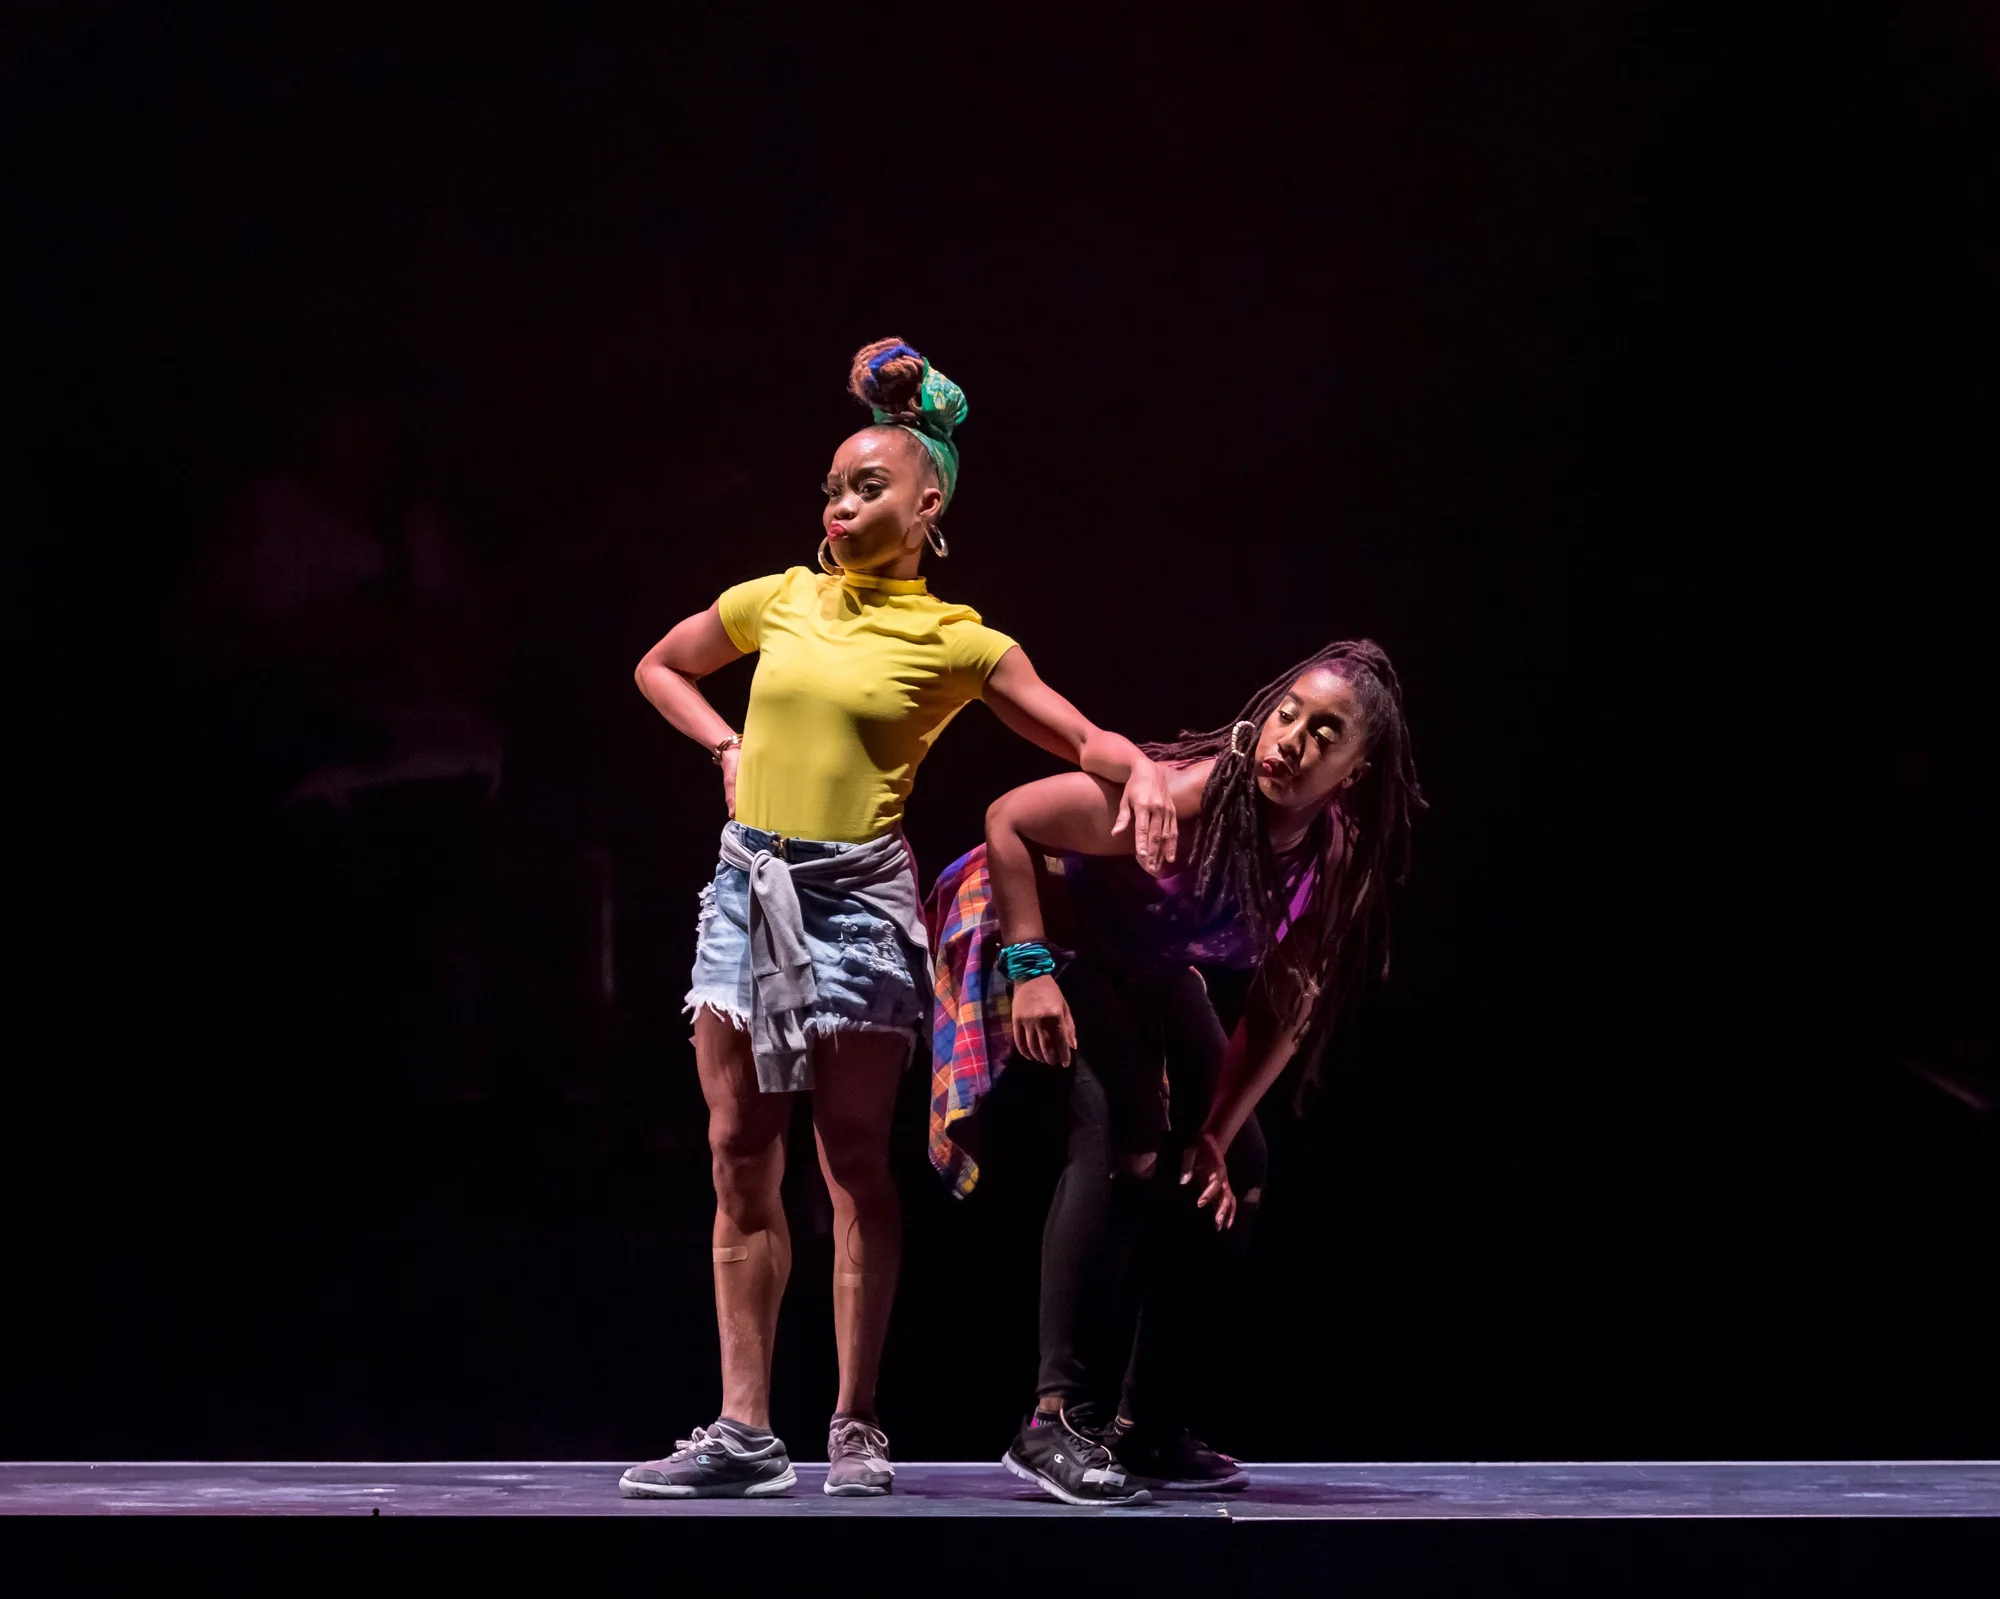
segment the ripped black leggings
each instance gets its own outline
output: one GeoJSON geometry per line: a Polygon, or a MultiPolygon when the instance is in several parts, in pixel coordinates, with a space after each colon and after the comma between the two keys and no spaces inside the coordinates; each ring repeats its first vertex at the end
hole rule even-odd
{"type": "Polygon", "coordinates": [[[1044,1228],[1041,1269],[1039,1393],[1111,1405],[1146,1428],[1172,1429],[1184,1420],[1192,1317],[1246,1253],[1265,1181],[1268,1153],[1254,1115],[1227,1151],[1230,1179],[1239,1201],[1237,1221],[1227,1234],[1214,1231],[1212,1210],[1196,1210],[1196,1188],[1178,1184],[1182,1150],[1207,1113],[1223,1057],[1226,1038],[1199,975],[1188,968],[1162,976],[1137,977],[1078,961],[1060,979],[1077,1028],[1078,1051],[1069,1073],[1067,1157],[1044,1228]]]}

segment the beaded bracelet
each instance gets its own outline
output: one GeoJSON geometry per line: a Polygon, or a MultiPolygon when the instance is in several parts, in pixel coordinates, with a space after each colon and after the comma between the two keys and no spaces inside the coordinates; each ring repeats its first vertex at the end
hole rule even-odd
{"type": "Polygon", "coordinates": [[[1005,946],[1000,950],[999,962],[1002,970],[1012,982],[1019,983],[1033,978],[1051,974],[1056,970],[1057,962],[1045,944],[1038,940],[1030,940],[1005,946]]]}

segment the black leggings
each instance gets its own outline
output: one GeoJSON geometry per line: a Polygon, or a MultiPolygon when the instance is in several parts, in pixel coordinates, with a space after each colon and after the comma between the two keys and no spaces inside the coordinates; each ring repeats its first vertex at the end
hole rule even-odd
{"type": "Polygon", "coordinates": [[[1190,969],[1141,978],[1078,961],[1059,979],[1077,1027],[1078,1047],[1069,1076],[1067,1159],[1045,1225],[1042,1248],[1039,1392],[1072,1403],[1117,1401],[1121,1412],[1149,1429],[1183,1424],[1190,1316],[1247,1248],[1267,1169],[1265,1141],[1254,1115],[1226,1152],[1231,1181],[1239,1200],[1238,1220],[1228,1233],[1216,1234],[1212,1211],[1195,1208],[1196,1188],[1178,1184],[1181,1154],[1208,1111],[1227,1042],[1200,976],[1190,969]]]}

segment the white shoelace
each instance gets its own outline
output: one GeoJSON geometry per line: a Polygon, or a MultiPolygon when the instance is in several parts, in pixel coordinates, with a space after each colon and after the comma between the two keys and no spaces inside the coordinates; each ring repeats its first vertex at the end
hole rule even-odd
{"type": "Polygon", "coordinates": [[[844,1453],[852,1452],[886,1463],[889,1445],[885,1434],[879,1427],[857,1418],[846,1418],[833,1425],[829,1437],[829,1458],[835,1458],[844,1453]]]}
{"type": "Polygon", "coordinates": [[[1091,1467],[1108,1467],[1112,1465],[1112,1459],[1109,1449],[1099,1439],[1082,1431],[1069,1421],[1066,1414],[1061,1414],[1061,1427],[1075,1441],[1071,1451],[1082,1457],[1081,1463],[1091,1467]]]}

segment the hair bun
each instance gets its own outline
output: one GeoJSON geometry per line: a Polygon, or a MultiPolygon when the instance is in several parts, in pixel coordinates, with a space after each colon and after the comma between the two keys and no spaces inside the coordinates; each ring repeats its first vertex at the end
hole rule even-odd
{"type": "Polygon", "coordinates": [[[890,337],[865,345],[856,354],[850,368],[849,391],[863,403],[898,418],[913,417],[919,410],[925,363],[921,355],[898,338],[890,337]]]}

